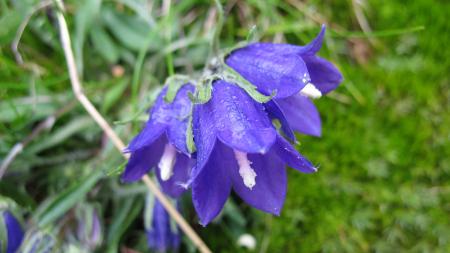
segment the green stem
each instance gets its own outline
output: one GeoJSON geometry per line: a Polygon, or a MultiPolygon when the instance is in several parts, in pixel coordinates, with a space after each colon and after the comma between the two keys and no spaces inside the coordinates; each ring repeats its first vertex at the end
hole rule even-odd
{"type": "MultiPolygon", "coordinates": [[[[171,20],[171,2],[169,2],[167,12],[164,21],[164,27],[166,27],[166,32],[165,34],[167,45],[170,45],[171,43],[171,32],[172,34],[171,28],[172,22],[170,22],[171,20]]],[[[173,60],[173,56],[171,52],[170,52],[166,54],[166,63],[167,67],[168,75],[171,76],[175,74],[173,60]]]]}
{"type": "Polygon", "coordinates": [[[224,24],[224,12],[223,7],[220,1],[221,0],[214,0],[217,9],[218,17],[218,18],[215,31],[214,32],[212,43],[212,50],[213,56],[218,57],[220,54],[220,44],[219,40],[221,31],[224,24]]]}

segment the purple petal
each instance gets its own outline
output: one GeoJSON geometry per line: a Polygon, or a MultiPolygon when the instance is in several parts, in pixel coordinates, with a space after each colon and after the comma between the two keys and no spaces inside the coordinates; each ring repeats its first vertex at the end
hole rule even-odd
{"type": "Polygon", "coordinates": [[[152,168],[158,164],[164,150],[164,146],[167,142],[167,139],[165,135],[163,135],[149,146],[147,146],[131,153],[131,155],[124,172],[121,176],[122,182],[132,182],[138,180],[152,168]]]}
{"type": "Polygon", "coordinates": [[[326,25],[322,25],[321,30],[317,36],[308,44],[304,46],[299,46],[290,44],[280,43],[271,43],[265,42],[249,44],[244,48],[248,48],[248,50],[256,52],[266,52],[266,54],[277,55],[285,55],[294,54],[302,56],[307,56],[316,54],[322,46],[325,33],[326,29],[326,25]]]}
{"type": "Polygon", "coordinates": [[[160,93],[150,113],[150,118],[146,124],[145,128],[132,140],[125,151],[132,152],[149,145],[154,141],[166,130],[170,142],[180,151],[189,156],[186,145],[186,131],[192,104],[188,96],[188,92],[194,92],[194,87],[189,84],[185,84],[178,92],[172,103],[165,103],[164,98],[168,88],[164,88],[160,93]]]}
{"type": "Polygon", "coordinates": [[[188,94],[189,92],[194,93],[194,86],[187,84],[179,90],[174,100],[171,105],[173,116],[171,123],[168,129],[168,138],[170,143],[174,145],[177,149],[182,152],[188,156],[190,155],[187,149],[186,140],[186,132],[191,111],[192,103],[189,98],[188,94]]]}
{"type": "Polygon", "coordinates": [[[317,136],[321,136],[321,121],[319,113],[317,109],[310,99],[304,96],[298,94],[287,98],[281,99],[277,99],[276,101],[287,119],[290,126],[294,130],[308,135],[317,136]]]}
{"type": "Polygon", "coordinates": [[[321,26],[321,30],[314,40],[312,41],[308,44],[300,48],[302,49],[297,52],[303,56],[306,55],[313,55],[317,53],[321,48],[323,43],[324,36],[326,31],[326,27],[327,26],[323,25],[321,26]]]}
{"type": "Polygon", "coordinates": [[[143,130],[136,136],[133,139],[129,144],[124,151],[125,152],[134,152],[149,145],[150,145],[160,137],[164,132],[166,128],[166,125],[154,122],[150,120],[146,123],[146,124],[143,130]]]}
{"type": "Polygon", "coordinates": [[[156,174],[161,187],[165,193],[174,198],[178,198],[186,189],[180,185],[188,182],[190,172],[195,163],[195,161],[187,156],[181,153],[177,154],[175,165],[174,164],[173,173],[169,180],[165,181],[161,180],[159,170],[156,174]]]}
{"type": "Polygon", "coordinates": [[[281,125],[281,129],[288,138],[292,140],[295,140],[295,136],[284,114],[275,100],[272,100],[264,104],[264,106],[268,114],[271,119],[277,119],[280,121],[281,125]]]}
{"type": "Polygon", "coordinates": [[[311,82],[324,94],[325,94],[337,88],[337,86],[341,83],[343,78],[341,74],[337,68],[330,62],[326,60],[316,56],[305,56],[303,58],[308,68],[309,74],[310,72],[311,82]]]}
{"type": "Polygon", "coordinates": [[[212,98],[204,107],[209,114],[203,114],[202,117],[214,117],[214,125],[217,136],[223,143],[232,148],[248,153],[264,153],[268,151],[274,142],[276,137],[276,131],[273,127],[262,105],[256,102],[243,90],[237,86],[220,80],[215,82],[213,87],[212,98]]]}
{"type": "Polygon", "coordinates": [[[189,185],[195,179],[204,167],[208,160],[212,152],[216,142],[216,135],[214,125],[214,118],[211,114],[211,104],[205,104],[203,105],[195,105],[193,112],[193,130],[194,140],[196,148],[196,166],[192,169],[191,177],[188,183],[189,185]]]}
{"type": "Polygon", "coordinates": [[[257,87],[260,92],[266,95],[270,95],[276,90],[275,98],[282,98],[290,96],[299,92],[310,80],[306,64],[299,55],[293,54],[280,54],[265,50],[261,50],[261,47],[254,44],[249,46],[235,50],[226,58],[226,63],[251,83],[257,87]]]}
{"type": "Polygon", "coordinates": [[[313,173],[318,170],[313,166],[311,162],[309,161],[294,149],[291,144],[286,141],[282,136],[277,136],[277,141],[273,148],[273,152],[275,152],[284,163],[291,167],[304,173],[313,173]]]}
{"type": "Polygon", "coordinates": [[[238,166],[234,157],[232,150],[227,147],[218,141],[215,146],[206,165],[196,179],[192,184],[192,198],[195,209],[200,219],[200,223],[205,226],[219,214],[223,207],[230,193],[232,185],[230,175],[230,170],[237,170],[238,166]]]}
{"type": "MultiPolygon", "coordinates": [[[[4,223],[7,231],[7,246],[6,253],[13,253],[17,251],[21,244],[24,236],[24,233],[21,226],[15,217],[8,211],[4,211],[3,214],[4,223]]],[[[1,247],[1,242],[0,245],[1,247]]]]}
{"type": "Polygon", "coordinates": [[[233,189],[245,202],[254,207],[263,211],[278,215],[280,214],[286,195],[287,181],[286,169],[284,163],[277,155],[277,153],[271,150],[266,154],[263,155],[259,154],[249,154],[247,158],[252,162],[251,166],[254,170],[256,174],[256,185],[251,189],[244,185],[243,180],[238,171],[238,169],[232,169],[231,172],[233,183],[233,189]]]}

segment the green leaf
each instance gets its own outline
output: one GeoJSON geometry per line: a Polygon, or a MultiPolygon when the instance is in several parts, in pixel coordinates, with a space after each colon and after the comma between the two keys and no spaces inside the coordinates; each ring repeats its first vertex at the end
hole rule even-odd
{"type": "Polygon", "coordinates": [[[159,37],[157,29],[152,29],[152,27],[138,16],[134,16],[126,15],[118,13],[113,10],[108,8],[103,8],[101,14],[103,19],[108,28],[113,35],[126,47],[132,50],[136,51],[140,51],[141,49],[146,47],[146,42],[150,40],[151,42],[149,49],[156,50],[162,48],[164,44],[161,38],[159,37]]]}
{"type": "Polygon", "coordinates": [[[82,73],[83,71],[83,48],[85,41],[86,36],[91,27],[95,20],[99,15],[101,4],[101,0],[84,0],[79,3],[79,7],[80,6],[75,15],[75,33],[73,37],[73,45],[77,67],[79,72],[82,73]]]}
{"type": "Polygon", "coordinates": [[[116,63],[118,60],[120,56],[120,51],[111,37],[105,30],[102,26],[98,25],[93,25],[92,30],[89,35],[92,42],[93,46],[100,56],[110,63],[116,63]]]}
{"type": "Polygon", "coordinates": [[[90,126],[94,125],[94,122],[91,117],[87,116],[82,116],[72,120],[72,121],[65,125],[61,127],[56,131],[42,141],[41,142],[37,142],[28,148],[29,153],[36,153],[49,148],[53,147],[58,144],[63,142],[76,133],[80,132],[80,131],[84,130],[90,126]]]}
{"type": "Polygon", "coordinates": [[[256,25],[254,25],[251,27],[246,39],[246,43],[250,43],[254,42],[258,40],[257,37],[258,37],[257,34],[257,29],[256,25]]]}
{"type": "Polygon", "coordinates": [[[117,103],[118,100],[122,97],[125,90],[129,81],[129,79],[128,78],[124,78],[117,81],[112,88],[111,88],[106,92],[101,109],[102,112],[107,112],[113,105],[117,103]]]}
{"type": "Polygon", "coordinates": [[[103,175],[102,170],[95,170],[94,172],[85,178],[74,184],[58,195],[46,205],[41,209],[36,212],[34,217],[40,227],[43,227],[53,222],[59,218],[77,203],[84,198],[86,194],[87,194],[103,175]]]}
{"type": "Polygon", "coordinates": [[[20,24],[27,14],[29,13],[32,6],[27,3],[23,3],[21,1],[16,3],[15,7],[6,11],[2,11],[2,15],[0,17],[0,45],[5,45],[11,43],[15,36],[18,28],[20,24]]]}
{"type": "Polygon", "coordinates": [[[228,82],[233,83],[237,85],[246,91],[249,96],[250,96],[256,101],[260,103],[264,103],[269,101],[276,95],[276,91],[275,91],[269,96],[264,95],[257,91],[257,88],[229,66],[225,65],[224,73],[223,78],[228,82]]]}
{"type": "Polygon", "coordinates": [[[127,6],[134,11],[143,19],[148,23],[150,24],[154,24],[156,22],[155,21],[151,14],[151,8],[147,1],[145,0],[119,0],[117,1],[127,6]]]}
{"type": "Polygon", "coordinates": [[[137,197],[127,198],[124,202],[120,202],[120,205],[116,205],[115,211],[116,211],[112,219],[112,223],[108,230],[107,240],[106,245],[108,245],[107,252],[113,253],[118,252],[118,248],[120,240],[122,236],[132,222],[140,212],[142,208],[143,202],[141,198],[137,197]]]}
{"type": "Polygon", "coordinates": [[[104,169],[104,174],[109,177],[114,177],[120,175],[124,170],[128,162],[129,161],[124,161],[123,163],[116,167],[108,167],[104,169]]]}

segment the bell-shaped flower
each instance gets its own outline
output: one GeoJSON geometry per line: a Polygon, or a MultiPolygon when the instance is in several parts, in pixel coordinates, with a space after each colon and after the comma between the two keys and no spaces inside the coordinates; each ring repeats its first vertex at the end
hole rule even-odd
{"type": "Polygon", "coordinates": [[[167,87],[160,93],[151,111],[149,119],[144,128],[130,143],[125,151],[131,154],[129,161],[121,177],[122,181],[126,182],[130,182],[138,180],[152,168],[157,167],[157,177],[164,192],[174,197],[179,196],[185,189],[179,185],[187,181],[190,170],[194,163],[188,150],[186,142],[186,133],[190,115],[192,110],[192,104],[188,96],[188,92],[194,92],[194,87],[190,84],[184,84],[178,91],[174,99],[171,103],[165,101],[165,96],[167,91],[167,87]]]}
{"type": "Polygon", "coordinates": [[[13,253],[17,252],[17,251],[20,246],[22,242],[24,237],[24,233],[22,228],[18,220],[14,217],[12,213],[6,210],[1,212],[2,220],[3,225],[4,224],[5,235],[6,237],[0,241],[0,249],[6,250],[6,253],[13,253]]]}
{"type": "Polygon", "coordinates": [[[163,253],[161,252],[175,251],[179,248],[180,242],[180,232],[178,228],[175,223],[171,220],[169,215],[165,209],[159,201],[153,198],[153,207],[151,211],[151,219],[150,224],[146,225],[146,230],[147,240],[149,248],[157,252],[163,253]]]}
{"type": "Polygon", "coordinates": [[[283,113],[292,129],[307,134],[317,136],[321,136],[321,123],[319,113],[309,98],[318,98],[327,93],[335,89],[342,81],[342,76],[338,69],[330,62],[315,55],[321,48],[325,32],[325,26],[322,26],[321,32],[318,35],[312,42],[304,46],[299,46],[287,44],[273,43],[253,43],[233,51],[229,55],[225,60],[226,64],[232,68],[251,83],[256,86],[261,93],[269,95],[275,92],[275,96],[273,101],[277,104],[270,106],[273,108],[278,106],[283,113]]]}
{"type": "Polygon", "coordinates": [[[237,86],[218,79],[212,86],[212,97],[207,103],[194,106],[193,123],[194,140],[197,148],[197,161],[192,173],[192,197],[195,208],[199,216],[201,224],[206,225],[220,213],[232,189],[248,204],[263,211],[278,215],[285,199],[287,180],[285,165],[288,165],[302,172],[308,173],[317,171],[313,165],[296,151],[292,146],[279,135],[273,126],[262,104],[256,102],[243,90],[237,86]]]}

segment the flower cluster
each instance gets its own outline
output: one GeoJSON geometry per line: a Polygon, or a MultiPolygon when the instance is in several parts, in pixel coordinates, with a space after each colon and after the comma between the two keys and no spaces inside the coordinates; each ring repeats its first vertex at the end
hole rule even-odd
{"type": "Polygon", "coordinates": [[[317,170],[314,165],[299,153],[290,143],[295,140],[294,131],[315,136],[321,136],[321,123],[319,114],[311,99],[318,98],[336,88],[342,80],[341,74],[332,63],[317,56],[324,37],[325,26],[312,42],[305,46],[297,46],[286,44],[262,43],[253,43],[233,50],[218,61],[210,71],[211,75],[203,79],[209,81],[186,83],[180,86],[172,101],[168,101],[169,91],[173,91],[170,86],[163,89],[150,113],[150,118],[145,127],[131,142],[125,151],[132,154],[121,179],[126,182],[136,181],[152,168],[158,169],[156,174],[164,192],[173,197],[178,197],[186,188],[191,187],[193,203],[202,225],[206,225],[220,213],[232,190],[251,206],[266,212],[279,215],[285,198],[287,184],[286,165],[304,173],[311,173],[317,170]],[[196,151],[189,148],[193,140],[196,151]],[[278,120],[280,128],[274,124],[274,120],[278,120]]]}

